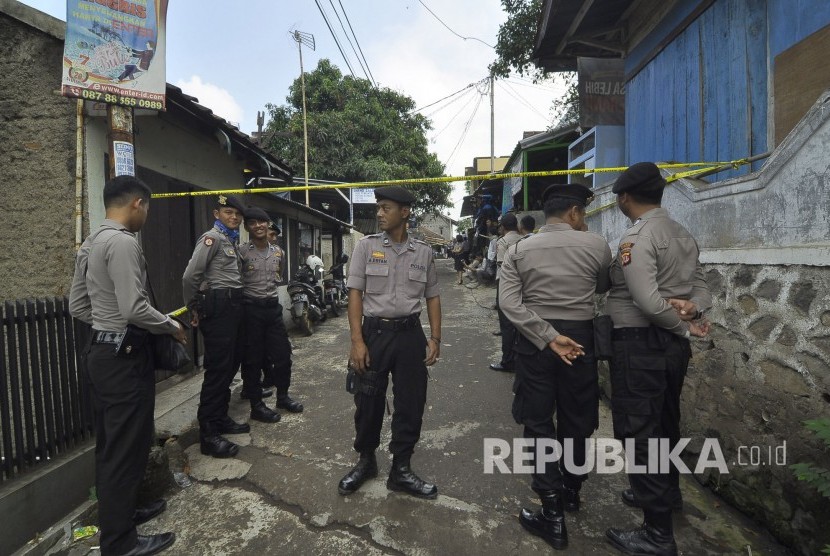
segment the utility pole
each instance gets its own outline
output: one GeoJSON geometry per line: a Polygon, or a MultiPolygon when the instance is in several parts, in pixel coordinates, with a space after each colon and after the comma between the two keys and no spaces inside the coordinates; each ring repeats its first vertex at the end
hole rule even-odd
{"type": "Polygon", "coordinates": [[[302,49],[303,44],[315,51],[315,43],[313,35],[295,30],[292,36],[298,45],[299,57],[300,63],[303,118],[304,142],[304,170],[305,194],[305,205],[310,206],[309,196],[308,147],[307,118],[306,103],[302,49]]]}
{"type": "Polygon", "coordinates": [[[495,175],[496,171],[494,165],[494,158],[495,160],[494,151],[494,76],[495,75],[491,74],[490,79],[490,101],[491,115],[490,113],[491,133],[491,166],[490,173],[495,175]]]}
{"type": "Polygon", "coordinates": [[[135,162],[133,126],[133,115],[132,108],[113,104],[107,104],[109,171],[108,180],[121,175],[128,175],[135,176],[135,162]]]}

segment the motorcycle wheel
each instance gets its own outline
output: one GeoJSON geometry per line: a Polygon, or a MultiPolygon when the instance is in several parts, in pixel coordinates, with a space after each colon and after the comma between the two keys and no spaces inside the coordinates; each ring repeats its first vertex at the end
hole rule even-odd
{"type": "Polygon", "coordinates": [[[306,336],[310,336],[313,334],[313,330],[308,311],[307,309],[304,309],[302,314],[297,320],[297,324],[300,329],[306,336]]]}
{"type": "Polygon", "coordinates": [[[331,312],[334,317],[339,317],[342,313],[342,309],[338,306],[337,301],[333,302],[329,305],[331,312]]]}

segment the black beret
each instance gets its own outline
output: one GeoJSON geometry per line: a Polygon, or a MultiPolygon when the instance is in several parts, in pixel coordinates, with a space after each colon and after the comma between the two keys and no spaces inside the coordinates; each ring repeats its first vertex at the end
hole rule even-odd
{"type": "Polygon", "coordinates": [[[281,230],[280,228],[275,222],[271,221],[268,226],[269,230],[270,230],[274,231],[277,235],[281,235],[281,230]]]}
{"type": "Polygon", "coordinates": [[[665,187],[666,183],[659,170],[655,164],[651,162],[640,162],[631,166],[621,174],[612,188],[612,192],[616,194],[633,191],[642,190],[653,190],[661,187],[665,187]]]}
{"type": "Polygon", "coordinates": [[[499,223],[504,227],[510,229],[515,229],[518,225],[518,221],[516,215],[512,213],[508,213],[503,215],[499,223]]]}
{"type": "Polygon", "coordinates": [[[388,187],[384,187],[376,188],[374,192],[377,201],[386,200],[390,200],[398,203],[402,205],[412,205],[416,200],[415,196],[409,191],[402,187],[394,186],[390,186],[388,187]]]}
{"type": "Polygon", "coordinates": [[[232,195],[219,195],[217,199],[217,205],[219,208],[226,207],[234,208],[238,210],[244,214],[246,209],[244,204],[239,197],[232,195]]]}
{"type": "Polygon", "coordinates": [[[255,207],[248,207],[244,213],[244,217],[246,221],[251,220],[256,220],[264,222],[270,222],[270,218],[266,212],[262,208],[253,206],[255,207]]]}
{"type": "Polygon", "coordinates": [[[585,207],[593,200],[594,196],[590,188],[583,185],[574,183],[575,184],[556,184],[548,186],[543,193],[543,203],[550,198],[564,198],[577,201],[585,207]]]}

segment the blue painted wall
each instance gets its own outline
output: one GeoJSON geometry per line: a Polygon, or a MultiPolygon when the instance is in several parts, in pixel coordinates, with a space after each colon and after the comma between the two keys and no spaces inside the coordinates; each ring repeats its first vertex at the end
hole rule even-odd
{"type": "MultiPolygon", "coordinates": [[[[771,147],[767,140],[769,99],[768,74],[773,66],[774,56],[830,23],[830,0],[718,0],[704,12],[656,57],[628,82],[626,93],[626,161],[630,163],[646,160],[675,161],[725,161],[762,153],[771,147]]],[[[688,0],[671,13],[658,28],[628,55],[625,70],[631,72],[661,39],[697,5],[698,1],[688,0]]],[[[747,167],[718,174],[713,179],[724,179],[749,172],[747,167]]]]}

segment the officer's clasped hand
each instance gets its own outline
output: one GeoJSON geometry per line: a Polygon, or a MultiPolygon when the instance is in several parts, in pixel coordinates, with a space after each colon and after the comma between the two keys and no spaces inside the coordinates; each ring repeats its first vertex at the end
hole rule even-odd
{"type": "Polygon", "coordinates": [[[552,351],[558,355],[562,360],[565,363],[570,366],[575,359],[585,353],[582,346],[572,339],[566,336],[559,334],[548,345],[552,351]]]}

